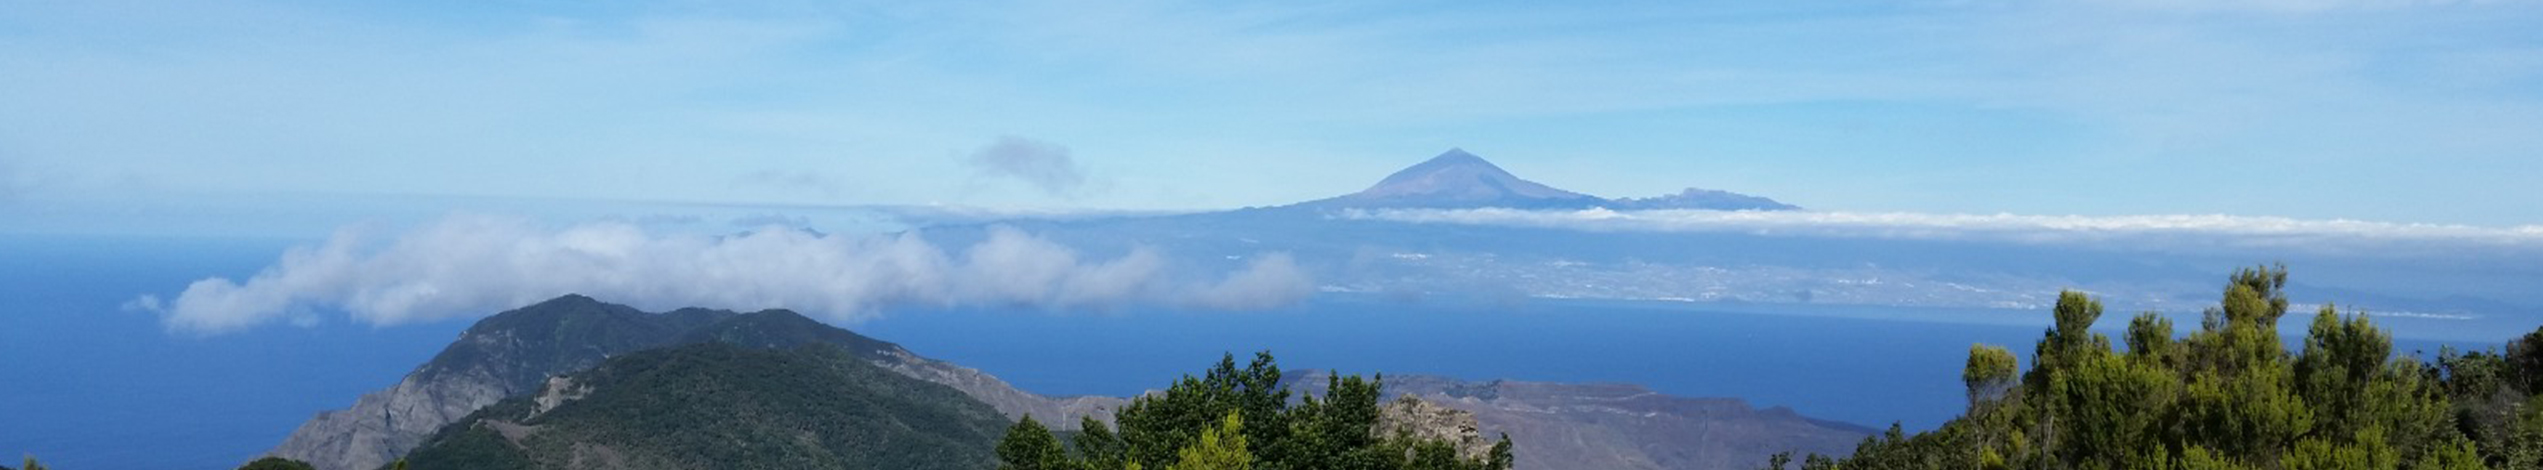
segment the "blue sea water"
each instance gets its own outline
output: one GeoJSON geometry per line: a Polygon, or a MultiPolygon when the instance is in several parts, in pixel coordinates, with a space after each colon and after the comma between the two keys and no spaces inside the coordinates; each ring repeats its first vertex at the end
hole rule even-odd
{"type": "Polygon", "coordinates": [[[120,305],[145,292],[166,295],[203,276],[251,276],[293,240],[192,239],[0,236],[0,453],[12,461],[29,453],[55,469],[231,468],[266,450],[318,410],[344,407],[361,393],[390,385],[453,338],[465,322],[380,329],[337,322],[305,327],[271,327],[234,335],[199,337],[169,334],[151,314],[125,311],[120,305]]]}
{"type": "MultiPolygon", "coordinates": [[[[1878,427],[1895,421],[1911,429],[1931,428],[1956,413],[1963,401],[1957,372],[1971,343],[1999,343],[2026,357],[2049,320],[2045,312],[1721,305],[1638,302],[1431,298],[1325,295],[1298,306],[1267,312],[1201,313],[1147,309],[1095,312],[900,309],[850,329],[1006,378],[1024,389],[1049,394],[1131,395],[1203,369],[1224,353],[1272,350],[1285,368],[1335,369],[1348,373],[1416,373],[1480,379],[1637,383],[1674,395],[1743,398],[1758,406],[1787,406],[1806,415],[1878,427]]],[[[317,411],[347,407],[359,394],[390,386],[468,326],[462,321],[378,328],[330,320],[307,326],[278,325],[207,338],[168,333],[151,314],[120,307],[139,294],[169,295],[198,278],[251,276],[297,240],[124,238],[0,235],[0,455],[32,454],[63,469],[224,468],[255,457],[317,411]]],[[[2452,344],[2485,347],[2523,330],[2500,327],[2493,339],[2451,334],[2452,344]]],[[[2400,335],[2447,329],[2404,321],[2392,323],[2400,335]]],[[[2399,351],[2434,350],[2440,341],[2409,339],[2396,346],[2399,351]]],[[[2126,315],[2107,314],[2102,329],[2116,328],[2126,315]]]]}

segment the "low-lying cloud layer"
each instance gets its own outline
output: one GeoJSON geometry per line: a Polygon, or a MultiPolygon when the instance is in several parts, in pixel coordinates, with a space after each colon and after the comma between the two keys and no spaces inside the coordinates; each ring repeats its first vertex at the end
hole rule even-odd
{"type": "Polygon", "coordinates": [[[2346,245],[2426,242],[2543,248],[2543,226],[2530,225],[2508,228],[2442,224],[2419,224],[2220,215],[2067,216],[1783,211],[1731,211],[1683,210],[1617,211],[1605,209],[1550,211],[1486,208],[1450,210],[1412,209],[1353,210],[1340,214],[1342,218],[1420,223],[1440,223],[1608,231],[1747,233],[1831,237],[2006,241],[2040,243],[2175,240],[2188,236],[2198,242],[2250,246],[2289,246],[2336,250],[2346,245]]]}
{"type": "Polygon", "coordinates": [[[1013,306],[1052,309],[1101,309],[1140,304],[1216,309],[1265,309],[1295,303],[1311,292],[1314,284],[1286,253],[1252,256],[1244,267],[1212,280],[1192,280],[1155,250],[1136,249],[1114,259],[1086,259],[1070,248],[1018,230],[996,227],[981,242],[953,253],[915,235],[837,235],[773,226],[728,236],[654,234],[628,223],[605,222],[555,228],[508,217],[450,216],[382,243],[360,229],[343,229],[322,244],[292,248],[278,262],[243,282],[214,277],[194,282],[172,300],[145,295],[130,302],[133,308],[159,313],[170,330],[214,335],[277,321],[312,322],[331,312],[342,312],[355,321],[377,325],[480,316],[572,292],[654,310],[690,306],[737,309],[790,308],[836,322],[861,322],[892,306],[1013,306]]]}

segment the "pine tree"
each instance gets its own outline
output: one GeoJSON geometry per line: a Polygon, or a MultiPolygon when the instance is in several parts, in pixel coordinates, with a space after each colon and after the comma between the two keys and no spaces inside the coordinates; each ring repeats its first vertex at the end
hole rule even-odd
{"type": "MultiPolygon", "coordinates": [[[[2293,355],[2282,345],[2277,324],[2291,305],[2284,292],[2287,275],[2283,265],[2240,269],[2228,278],[2217,306],[2207,310],[2197,330],[2176,340],[2170,320],[2150,312],[2129,321],[2123,352],[2089,329],[2102,313],[2099,301],[2079,292],[2063,292],[2051,313],[2054,323],[2038,341],[2030,370],[2021,373],[2021,383],[1995,394],[1987,385],[2002,375],[2000,350],[1975,346],[1962,377],[1971,392],[1972,408],[1935,430],[1908,436],[1897,429],[1865,440],[1848,459],[1809,456],[1801,467],[1812,470],[1913,468],[2295,470],[2316,469],[2543,469],[2543,397],[2533,397],[2528,380],[2543,376],[2543,365],[2528,376],[2518,361],[2543,364],[2543,328],[2509,344],[2507,355],[2442,351],[2433,364],[2393,353],[2391,336],[2362,313],[2344,313],[2327,304],[2318,311],[2293,355]]],[[[1767,462],[1779,467],[1788,457],[1767,462]]]]}
{"type": "Polygon", "coordinates": [[[1050,431],[1028,415],[1009,429],[1006,437],[1002,438],[996,449],[1000,463],[999,470],[1064,470],[1072,468],[1064,450],[1050,431]]]}
{"type": "Polygon", "coordinates": [[[248,463],[240,467],[239,470],[314,470],[313,466],[305,462],[277,457],[264,457],[248,463]]]}
{"type": "Polygon", "coordinates": [[[1204,430],[1193,445],[1179,450],[1177,462],[1166,470],[1249,470],[1255,461],[1247,446],[1247,437],[1244,433],[1244,425],[1240,414],[1231,412],[1217,425],[1204,430]]]}

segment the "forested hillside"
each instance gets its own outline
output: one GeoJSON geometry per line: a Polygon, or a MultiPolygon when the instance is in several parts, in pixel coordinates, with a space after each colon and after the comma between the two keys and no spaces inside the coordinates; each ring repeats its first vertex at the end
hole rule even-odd
{"type": "Polygon", "coordinates": [[[1180,470],[1509,470],[1513,451],[1506,435],[1488,448],[1464,449],[1449,441],[1419,437],[1413,428],[1387,428],[1380,403],[1383,377],[1329,376],[1325,394],[1293,401],[1281,382],[1282,373],[1269,353],[1261,353],[1242,370],[1227,356],[1201,377],[1186,376],[1166,390],[1140,397],[1116,414],[1117,427],[1088,418],[1066,447],[1043,425],[1028,417],[1012,427],[998,445],[999,470],[1118,470],[1157,469],[1180,470]]]}
{"type": "Polygon", "coordinates": [[[416,469],[599,468],[977,469],[991,465],[991,446],[1006,423],[996,410],[946,386],[906,377],[878,367],[838,345],[817,343],[786,349],[764,349],[713,341],[617,356],[586,372],[551,379],[543,392],[500,401],[450,425],[406,457],[404,464],[416,469]]]}
{"type": "MultiPolygon", "coordinates": [[[[2543,381],[2543,329],[2508,344],[2505,353],[2441,351],[2431,358],[2395,354],[2390,336],[2362,312],[2343,313],[2328,303],[2319,308],[2295,348],[2283,343],[2277,324],[2291,307],[2283,292],[2288,275],[2283,266],[2244,269],[2231,276],[2220,301],[2187,336],[2176,335],[2172,321],[2152,312],[2134,317],[2118,342],[2088,329],[2104,312],[2098,301],[2080,292],[2063,292],[2054,308],[2054,324],[2036,344],[2031,368],[2024,372],[2009,349],[1982,345],[1973,347],[1963,375],[1970,396],[1967,412],[1934,431],[1906,436],[1895,425],[1884,435],[1867,438],[1848,459],[1810,455],[1799,464],[1806,469],[2415,469],[2543,469],[2543,405],[2533,400],[2543,381]]],[[[1795,462],[1785,453],[1765,464],[1779,470],[1795,462]]]]}

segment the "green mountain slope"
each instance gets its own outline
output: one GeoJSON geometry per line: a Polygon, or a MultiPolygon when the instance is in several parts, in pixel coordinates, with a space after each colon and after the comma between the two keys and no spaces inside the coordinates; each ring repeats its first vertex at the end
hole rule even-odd
{"type": "Polygon", "coordinates": [[[790,311],[772,310],[748,313],[690,308],[661,313],[650,313],[577,295],[568,295],[483,318],[438,355],[390,388],[364,395],[348,409],[320,413],[292,433],[271,455],[309,462],[321,470],[364,470],[376,468],[412,450],[444,426],[506,398],[538,393],[551,376],[589,369],[612,357],[661,347],[709,341],[780,350],[810,344],[833,344],[873,365],[904,376],[949,386],[988,404],[1013,419],[1028,415],[1061,419],[1072,429],[1082,416],[1105,416],[1126,399],[1111,397],[1047,397],[1019,390],[999,379],[976,370],[919,356],[894,344],[825,325],[790,311]]]}
{"type": "Polygon", "coordinates": [[[827,469],[974,469],[994,466],[992,446],[1008,422],[994,409],[947,386],[917,380],[878,367],[837,345],[813,344],[787,349],[760,349],[721,342],[708,342],[620,355],[588,371],[549,380],[542,393],[502,400],[442,429],[407,457],[411,469],[625,468],[635,469],[744,468],[827,469]]]}

